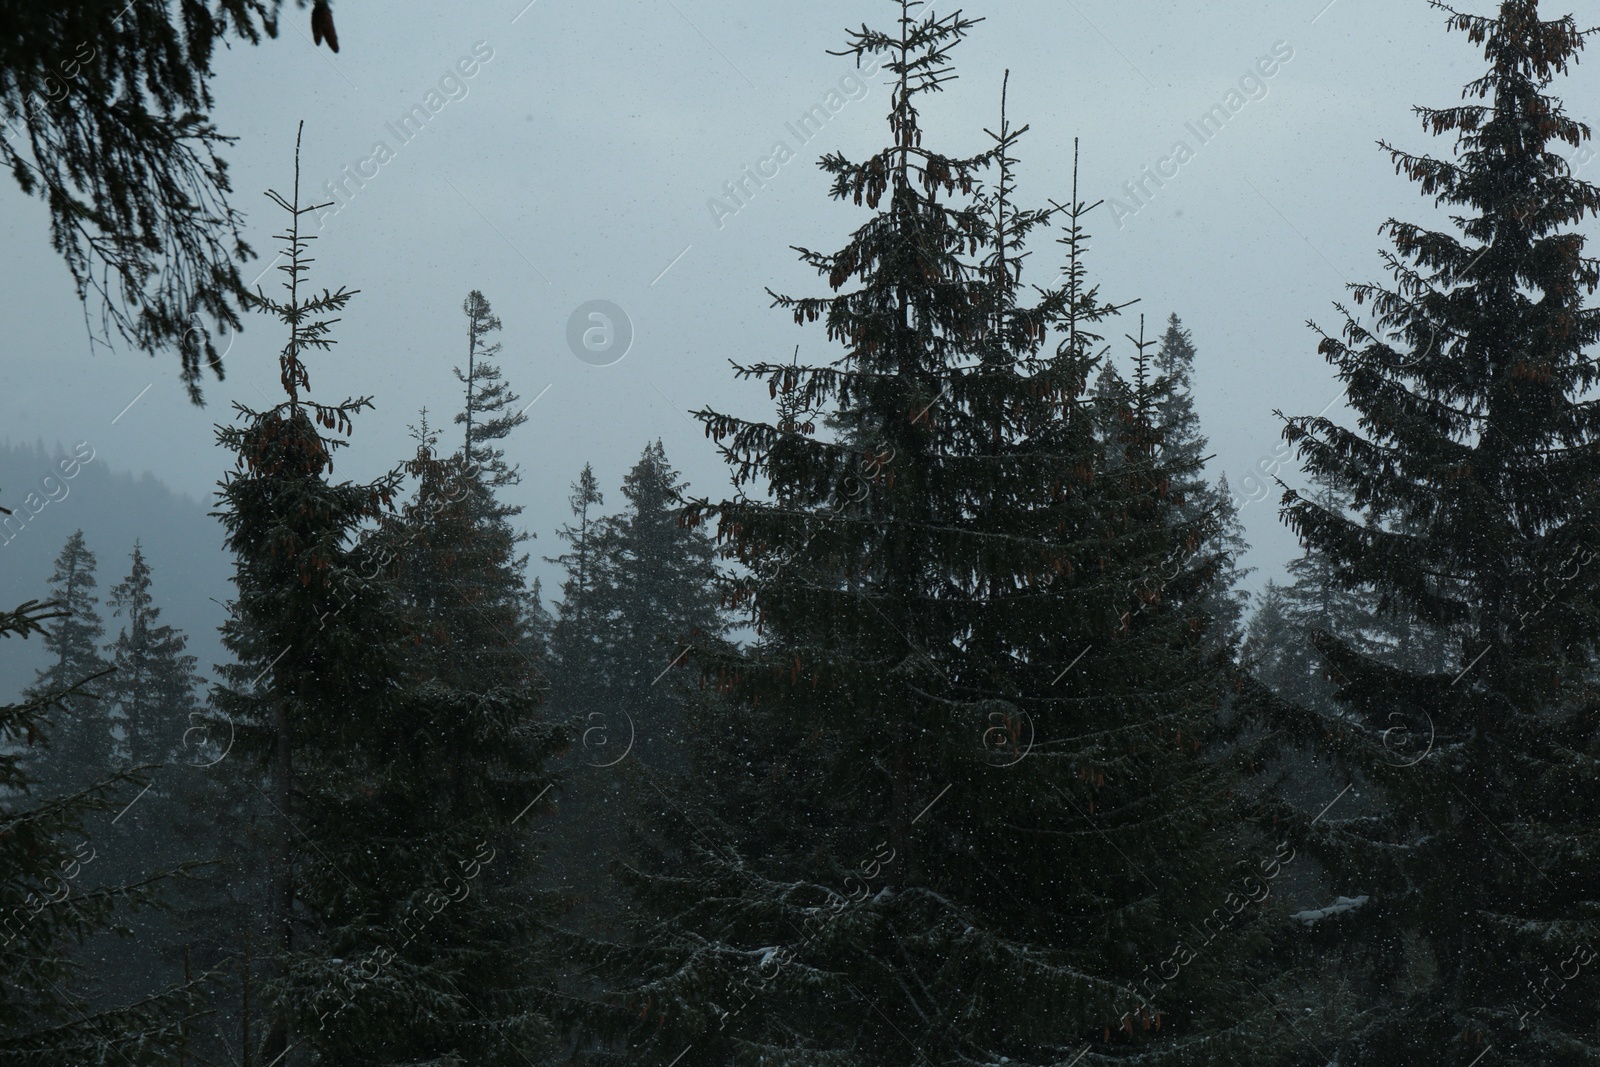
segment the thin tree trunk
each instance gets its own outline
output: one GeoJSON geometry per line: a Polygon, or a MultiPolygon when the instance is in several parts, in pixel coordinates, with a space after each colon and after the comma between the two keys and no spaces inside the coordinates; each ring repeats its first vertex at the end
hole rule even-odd
{"type": "MultiPolygon", "coordinates": [[[[187,1067],[188,1059],[189,1040],[187,1018],[180,1026],[180,1038],[178,1060],[179,1067],[187,1067]]],[[[186,996],[192,981],[190,949],[190,945],[186,943],[183,949],[183,967],[186,996]]]]}
{"type": "Polygon", "coordinates": [[[477,315],[475,310],[469,317],[469,353],[466,389],[464,458],[469,465],[472,461],[471,446],[472,437],[473,391],[475,379],[475,360],[477,315]]]}
{"type": "Polygon", "coordinates": [[[252,1060],[251,1037],[251,1006],[250,1001],[252,970],[251,952],[252,948],[252,929],[248,922],[245,927],[245,937],[244,958],[241,979],[241,1067],[251,1067],[252,1060]]]}
{"type": "MultiPolygon", "coordinates": [[[[287,981],[290,953],[292,949],[292,915],[294,892],[292,865],[292,828],[290,820],[292,753],[287,702],[280,698],[276,703],[275,724],[277,743],[275,777],[278,866],[273,896],[272,916],[277,938],[279,977],[287,981]]],[[[289,1021],[286,1011],[280,1007],[274,1015],[263,1054],[274,1067],[284,1058],[289,1045],[289,1021]]]]}

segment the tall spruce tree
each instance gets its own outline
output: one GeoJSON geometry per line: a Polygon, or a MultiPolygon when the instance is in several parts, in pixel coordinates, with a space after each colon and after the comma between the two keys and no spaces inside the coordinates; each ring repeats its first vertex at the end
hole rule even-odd
{"type": "MultiPolygon", "coordinates": [[[[372,544],[393,562],[398,592],[417,632],[432,641],[418,673],[484,693],[506,686],[517,691],[525,701],[545,684],[537,662],[545,653],[535,638],[537,612],[525,582],[525,557],[515,550],[522,536],[511,526],[494,493],[493,472],[459,453],[444,457],[437,450],[437,435],[427,424],[426,412],[416,433],[420,446],[406,470],[416,482],[415,498],[395,516],[387,518],[372,544]]],[[[532,705],[523,705],[523,717],[532,705]]]]}
{"type": "MultiPolygon", "coordinates": [[[[111,669],[100,685],[100,719],[111,740],[106,755],[111,765],[148,776],[148,785],[110,820],[92,814],[84,823],[101,853],[89,885],[137,884],[152,870],[182,871],[185,877],[163,884],[163,903],[170,904],[187,889],[197,857],[171,830],[175,808],[172,797],[183,787],[175,760],[202,729],[195,656],[185,654],[186,635],[159,622],[160,610],[153,602],[151,569],[136,541],[127,578],[111,587],[106,604],[126,620],[116,639],[104,645],[105,661],[111,669]]],[[[123,928],[90,941],[85,950],[86,972],[101,990],[124,1000],[138,1000],[163,973],[177,977],[176,958],[163,958],[174,943],[172,913],[166,907],[129,916],[123,928]]]]}
{"type": "Polygon", "coordinates": [[[301,296],[308,240],[298,224],[316,206],[299,206],[297,152],[295,197],[273,199],[287,213],[285,300],[252,299],[290,328],[280,361],[287,399],[262,413],[240,408],[247,424],[218,430],[241,467],[223,484],[223,518],[237,562],[238,610],[224,637],[237,659],[215,696],[253,773],[268,778],[276,839],[271,863],[274,976],[259,990],[273,1017],[258,1061],[373,1065],[519,1062],[548,1038],[541,1017],[529,1009],[525,904],[506,888],[529,855],[527,817],[548,787],[541,763],[558,739],[532,717],[538,699],[512,654],[522,601],[500,570],[509,538],[478,520],[489,513],[470,475],[458,480],[425,447],[413,467],[420,493],[394,520],[385,515],[403,480],[399,472],[365,485],[329,481],[333,451],[342,443],[317,429],[350,431],[352,417],[371,405],[366,397],[329,405],[310,399],[305,353],[330,348],[332,318],[355,294],[345,289],[301,296]]]}
{"type": "Polygon", "coordinates": [[[730,578],[723,599],[746,610],[759,639],[747,651],[695,650],[710,694],[694,717],[703,732],[697,775],[663,808],[666,840],[655,862],[628,873],[645,906],[634,945],[593,952],[614,983],[610,1032],[618,1060],[689,1055],[712,1064],[1058,1064],[1072,1062],[1276,1063],[1289,1037],[1249,982],[1276,984],[1246,968],[1270,924],[1229,882],[1232,867],[1272,853],[1229,793],[1229,766],[1205,747],[1227,679],[1219,661],[1203,656],[1197,599],[1215,586],[1216,560],[1191,558],[1206,526],[1171,522],[1167,487],[1190,468],[1163,464],[1153,412],[1164,396],[1152,379],[1098,405],[1086,398],[1101,343],[1094,326],[1117,312],[1085,279],[1085,202],[1027,212],[1013,201],[1013,146],[1023,131],[1002,122],[990,149],[961,158],[924,145],[918,106],[954,77],[948,53],[975,23],[903,0],[895,32],[854,31],[845,55],[883,55],[893,79],[889,146],[860,163],[826,155],[835,197],[873,210],[838,253],[801,252],[833,291],[825,297],[773,299],[801,324],[820,320],[846,351],[830,365],[758,364],[736,368],[782,395],[778,425],[701,410],[740,487],[757,484],[769,498],[692,503],[688,520],[716,519],[719,541],[746,572],[730,578]],[[1021,246],[1031,231],[1059,214],[1069,262],[1061,283],[1023,301],[1021,246]],[[1197,948],[1158,990],[1147,977],[1188,938],[1197,948]],[[1122,462],[1111,468],[1101,430],[1115,426],[1122,462]]]}
{"type": "MultiPolygon", "coordinates": [[[[387,817],[373,827],[391,852],[385,876],[419,895],[431,887],[403,869],[420,852],[473,856],[472,848],[491,847],[491,859],[438,920],[399,960],[417,967],[422,992],[397,998],[385,990],[369,1008],[357,997],[348,1012],[338,1009],[339,1023],[363,1021],[329,1053],[336,1062],[514,1064],[554,1039],[545,1019],[529,1007],[542,979],[534,967],[536,926],[549,907],[527,889],[536,859],[533,812],[554,782],[545,766],[566,741],[541,708],[546,685],[532,633],[517,538],[498,508],[488,475],[456,453],[440,457],[424,423],[416,458],[406,466],[416,483],[415,495],[368,540],[369,550],[390,563],[406,654],[400,676],[399,729],[392,731],[393,768],[378,784],[387,817]],[[389,1027],[408,1003],[426,1011],[372,1048],[366,1026],[389,1027]]],[[[449,881],[448,867],[435,876],[449,881]]]]}
{"type": "Polygon", "coordinates": [[[703,531],[680,522],[685,486],[659,441],[648,445],[623,481],[624,510],[612,516],[594,514],[603,499],[590,466],[581,472],[570,501],[576,521],[561,530],[570,550],[558,559],[568,570],[556,633],[551,705],[580,744],[570,757],[559,819],[552,829],[551,882],[567,888],[573,905],[567,924],[592,932],[615,928],[625,902],[602,890],[611,882],[610,865],[638,862],[633,837],[643,831],[643,812],[659,807],[659,780],[686,771],[686,672],[671,670],[685,662],[691,645],[721,642],[726,627],[715,582],[714,547],[703,531]]]}
{"type": "MultiPolygon", "coordinates": [[[[1163,448],[1169,452],[1182,455],[1185,460],[1197,467],[1204,463],[1207,443],[1192,401],[1194,365],[1197,354],[1192,335],[1173,312],[1168,318],[1166,329],[1161,336],[1154,360],[1155,371],[1171,382],[1167,395],[1159,406],[1160,415],[1158,421],[1164,432],[1163,448]]],[[[1181,500],[1197,496],[1207,488],[1203,482],[1191,482],[1181,488],[1181,500]]]]}
{"type": "Polygon", "coordinates": [[[562,764],[557,815],[550,828],[549,860],[539,873],[540,883],[564,893],[569,905],[562,919],[563,927],[593,935],[616,927],[617,894],[603,891],[610,883],[609,865],[626,855],[628,817],[620,813],[631,805],[632,792],[624,793],[624,771],[618,768],[632,753],[637,731],[636,721],[616,702],[617,676],[610,652],[612,581],[607,569],[610,559],[608,536],[612,523],[599,511],[605,499],[591,465],[586,463],[572,484],[568,504],[574,521],[558,527],[557,536],[565,542],[568,550],[545,561],[560,565],[566,571],[550,634],[551,671],[548,698],[550,713],[580,742],[562,764]]]}
{"type": "Polygon", "coordinates": [[[53,788],[64,788],[98,778],[110,767],[112,754],[111,725],[101,696],[106,686],[101,678],[88,690],[80,688],[82,682],[104,674],[109,666],[99,648],[104,629],[95,594],[97,561],[79,529],[70,536],[57,557],[49,583],[53,601],[59,604],[63,612],[42,642],[52,659],[24,693],[24,699],[36,699],[50,693],[69,693],[58,701],[65,717],[42,770],[43,778],[53,788]]]}
{"type": "Polygon", "coordinates": [[[1316,643],[1338,686],[1343,720],[1298,719],[1383,793],[1378,815],[1325,822],[1310,838],[1349,896],[1368,901],[1320,928],[1349,946],[1369,992],[1338,1053],[1344,1067],[1436,1062],[1574,1065],[1600,1059],[1600,976],[1591,947],[1600,931],[1600,850],[1594,845],[1600,798],[1591,787],[1600,753],[1593,666],[1600,619],[1594,612],[1600,569],[1588,566],[1599,546],[1600,411],[1591,395],[1600,373],[1590,349],[1600,337],[1600,313],[1586,303],[1600,278],[1576,225],[1600,209],[1600,190],[1575,175],[1554,147],[1579,146],[1591,135],[1545,90],[1576,61],[1586,36],[1572,17],[1541,20],[1537,0],[1503,0],[1495,18],[1464,14],[1441,4],[1448,26],[1482,48],[1489,69],[1464,89],[1460,106],[1416,109],[1426,131],[1453,137],[1452,151],[1435,158],[1384,144],[1397,169],[1451,214],[1448,229],[1388,220],[1392,285],[1353,285],[1354,301],[1371,306],[1377,323],[1366,327],[1347,312],[1340,336],[1324,335],[1318,349],[1337,369],[1359,421],[1353,429],[1321,416],[1289,419],[1285,432],[1310,476],[1350,492],[1356,516],[1289,491],[1282,513],[1308,549],[1326,561],[1343,587],[1371,587],[1381,612],[1407,625],[1457,635],[1450,662],[1424,670],[1363,649],[1360,630],[1319,631],[1316,643]],[[1428,744],[1398,760],[1386,745],[1398,722],[1428,744]]]}
{"type": "MultiPolygon", "coordinates": [[[[197,694],[196,657],[186,654],[187,636],[160,621],[160,608],[154,604],[151,569],[136,541],[127,578],[111,587],[106,604],[125,621],[116,639],[103,646],[112,669],[102,687],[105,715],[114,735],[112,763],[149,776],[149,785],[110,820],[94,815],[84,824],[101,851],[91,884],[136,884],[152,870],[181,872],[182,877],[163,881],[160,909],[143,909],[127,918],[116,934],[104,933],[87,943],[84,952],[85,970],[101,993],[129,1003],[140,999],[154,984],[185,982],[204,974],[208,992],[217,992],[212,958],[190,959],[187,953],[188,934],[195,928],[178,909],[195,902],[200,888],[195,882],[218,877],[204,861],[214,857],[210,848],[197,852],[183,834],[173,831],[185,816],[184,801],[195,785],[196,764],[212,757],[202,752],[201,738],[207,731],[197,694]]],[[[179,1036],[178,1058],[187,1059],[195,1047],[193,1028],[185,1026],[179,1036]]],[[[239,832],[237,823],[221,830],[212,823],[211,841],[239,832]]],[[[213,820],[227,808],[214,804],[208,813],[213,820]]]]}
{"type": "Polygon", "coordinates": [[[288,216],[283,301],[256,292],[249,302],[284,323],[290,335],[278,359],[286,399],[259,413],[236,403],[243,426],[218,426],[218,441],[239,459],[220,487],[221,518],[235,559],[236,605],[223,630],[223,645],[234,655],[212,695],[220,730],[234,734],[243,771],[269,787],[252,784],[272,811],[272,851],[262,864],[270,873],[270,933],[261,953],[275,970],[260,992],[271,1022],[256,1058],[266,1064],[319,1037],[320,991],[339,989],[346,974],[318,951],[351,914],[368,914],[362,894],[378,875],[369,849],[350,837],[372,768],[357,755],[380,740],[366,732],[381,716],[392,678],[384,639],[394,633],[383,584],[357,580],[366,558],[352,549],[361,524],[377,519],[399,487],[397,472],[366,486],[329,481],[333,453],[347,442],[321,433],[319,427],[349,433],[353,417],[372,405],[366,396],[328,405],[310,399],[306,354],[332,348],[331,325],[355,293],[344,288],[301,296],[312,235],[300,233],[300,221],[314,207],[299,204],[299,143],[297,137],[293,195],[267,194],[288,216]]]}

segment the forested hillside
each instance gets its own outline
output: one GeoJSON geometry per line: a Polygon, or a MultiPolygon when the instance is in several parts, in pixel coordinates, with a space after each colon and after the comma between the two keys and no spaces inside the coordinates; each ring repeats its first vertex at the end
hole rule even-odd
{"type": "MultiPolygon", "coordinates": [[[[207,513],[211,503],[176,493],[147,471],[136,475],[127,470],[124,458],[87,441],[0,445],[0,503],[13,511],[0,521],[0,602],[10,604],[41,595],[63,543],[80,528],[114,581],[123,577],[136,540],[159,575],[159,594],[169,620],[190,635],[191,651],[208,670],[224,656],[217,628],[227,613],[221,604],[230,594],[227,560],[221,552],[223,530],[207,513]]],[[[13,696],[28,684],[45,659],[36,642],[0,642],[0,693],[13,696]]]]}

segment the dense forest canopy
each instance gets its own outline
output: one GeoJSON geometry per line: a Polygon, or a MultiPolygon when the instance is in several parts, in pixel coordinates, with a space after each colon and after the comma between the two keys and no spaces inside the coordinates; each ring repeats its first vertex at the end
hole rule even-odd
{"type": "MultiPolygon", "coordinates": [[[[496,279],[429,273],[444,377],[392,452],[378,431],[398,362],[365,336],[381,286],[342,278],[343,214],[395,156],[386,140],[334,183],[310,157],[316,119],[303,120],[266,193],[274,252],[255,278],[217,103],[230,41],[276,63],[289,18],[320,64],[342,63],[380,36],[360,1],[80,0],[0,16],[2,152],[23,195],[38,197],[94,343],[177,357],[177,383],[195,406],[245,328],[251,384],[189,449],[219,458],[206,514],[87,439],[66,448],[6,446],[0,565],[35,584],[3,612],[0,711],[0,1065],[616,1065],[1322,1067],[1600,1064],[1600,612],[1600,312],[1585,230],[1600,201],[1585,173],[1592,130],[1559,99],[1593,30],[1535,0],[1502,0],[1487,14],[1428,4],[1471,81],[1438,86],[1370,161],[1421,202],[1380,222],[1379,275],[1331,290],[1333,324],[1305,323],[1303,354],[1336,396],[1319,411],[1250,391],[1231,400],[1274,412],[1280,437],[1241,478],[1218,460],[1206,398],[1231,344],[1133,288],[1102,249],[1276,85],[1298,50],[1279,41],[1119,197],[1092,196],[1070,108],[1022,116],[1013,91],[1034,56],[991,71],[986,12],[871,0],[827,52],[831,87],[708,204],[721,232],[794,163],[817,167],[820,206],[763,249],[751,311],[779,321],[789,341],[771,352],[700,311],[699,361],[727,364],[716,391],[672,379],[716,478],[672,439],[614,413],[602,433],[627,438],[627,465],[569,456],[531,412],[549,390],[522,317],[530,300],[496,279]],[[1282,571],[1253,563],[1244,510],[1269,498],[1298,548],[1282,571]],[[558,465],[563,489],[545,501],[528,491],[558,465]]],[[[571,313],[536,313],[586,370],[659,365],[658,341],[617,302],[587,298],[571,313]]],[[[484,40],[384,134],[409,146],[492,60],[484,40]]],[[[1138,266],[1148,287],[1184,266],[1172,255],[1138,266]]],[[[562,206],[534,198],[524,208],[559,227],[562,206]]],[[[1272,303],[1239,299],[1230,314],[1271,318],[1272,303]]],[[[582,156],[571,136],[542,150],[582,156]]]]}

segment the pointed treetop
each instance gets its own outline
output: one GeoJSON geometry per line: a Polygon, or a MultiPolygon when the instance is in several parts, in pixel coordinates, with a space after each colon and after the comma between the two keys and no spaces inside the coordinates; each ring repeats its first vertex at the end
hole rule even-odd
{"type": "MultiPolygon", "coordinates": [[[[514,410],[519,398],[504,379],[502,369],[492,361],[501,350],[501,343],[487,339],[503,327],[481,290],[472,290],[463,301],[462,308],[467,320],[468,346],[466,368],[454,367],[454,375],[465,388],[464,408],[455,415],[455,424],[464,426],[463,449],[467,457],[485,472],[485,482],[493,488],[520,482],[520,473],[516,465],[506,461],[504,450],[495,445],[527,421],[526,408],[514,410]]],[[[502,508],[503,515],[515,514],[521,508],[502,508]]]]}

